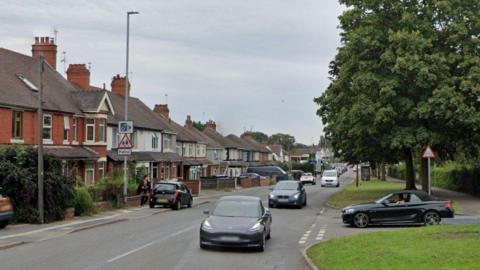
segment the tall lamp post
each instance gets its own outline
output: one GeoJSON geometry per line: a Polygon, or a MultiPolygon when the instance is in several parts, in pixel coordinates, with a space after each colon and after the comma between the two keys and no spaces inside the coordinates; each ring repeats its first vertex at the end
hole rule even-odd
{"type": "MultiPolygon", "coordinates": [[[[132,11],[128,11],[127,14],[127,21],[126,44],[126,61],[125,84],[125,113],[124,120],[127,121],[128,119],[128,110],[129,88],[129,45],[130,19],[130,15],[140,14],[138,13],[140,12],[132,11]]],[[[124,191],[123,189],[124,200],[125,204],[127,202],[128,188],[128,158],[126,155],[124,158],[124,191]]]]}
{"type": "Polygon", "coordinates": [[[44,174],[43,139],[43,87],[44,59],[43,54],[40,57],[40,86],[38,94],[38,155],[37,174],[38,180],[37,178],[38,195],[37,199],[38,209],[39,223],[42,224],[44,223],[44,174]]]}

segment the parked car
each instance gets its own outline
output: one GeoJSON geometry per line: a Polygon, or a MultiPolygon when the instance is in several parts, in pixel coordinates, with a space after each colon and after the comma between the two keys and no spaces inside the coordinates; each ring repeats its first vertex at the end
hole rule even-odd
{"type": "Polygon", "coordinates": [[[294,180],[290,180],[288,181],[284,181],[278,182],[272,190],[269,195],[268,200],[269,207],[274,207],[284,205],[295,206],[301,208],[307,204],[307,195],[302,183],[294,180]]]}
{"type": "Polygon", "coordinates": [[[321,180],[320,181],[321,187],[332,186],[337,187],[341,186],[340,185],[338,178],[338,174],[336,170],[325,170],[322,174],[321,180]]]}
{"type": "Polygon", "coordinates": [[[440,223],[442,218],[454,218],[454,211],[452,207],[451,201],[443,201],[437,200],[423,191],[416,191],[408,190],[391,193],[381,198],[374,202],[348,206],[342,209],[342,218],[344,223],[360,228],[364,228],[369,225],[376,224],[392,225],[403,224],[418,224],[435,225],[440,223]]]}
{"type": "Polygon", "coordinates": [[[153,208],[157,205],[162,205],[166,207],[170,207],[174,210],[179,210],[183,206],[192,207],[193,202],[193,198],[190,190],[185,184],[180,182],[166,181],[162,181],[155,185],[155,186],[151,193],[149,207],[153,208]]]}
{"type": "Polygon", "coordinates": [[[261,166],[257,167],[250,167],[247,169],[247,173],[256,173],[262,176],[269,177],[276,176],[277,181],[288,180],[288,176],[286,172],[284,170],[277,166],[261,166]]]}
{"type": "Polygon", "coordinates": [[[206,176],[202,176],[201,179],[228,179],[228,176],[223,174],[217,174],[219,175],[206,176]]]}
{"type": "Polygon", "coordinates": [[[264,176],[262,176],[256,173],[244,173],[239,176],[240,179],[250,178],[251,179],[259,179],[261,180],[268,179],[264,176]]]}
{"type": "Polygon", "coordinates": [[[292,178],[295,180],[300,180],[301,177],[304,172],[301,170],[293,170],[291,171],[292,175],[292,178]]]}
{"type": "Polygon", "coordinates": [[[12,219],[14,214],[13,210],[13,206],[10,201],[10,200],[4,193],[2,188],[0,186],[0,229],[6,227],[11,219],[12,219]]]}
{"type": "Polygon", "coordinates": [[[309,183],[313,185],[316,185],[316,180],[312,173],[306,173],[302,174],[302,175],[300,179],[300,181],[302,184],[309,183]]]}
{"type": "Polygon", "coordinates": [[[261,251],[265,251],[266,239],[270,239],[272,218],[270,211],[262,205],[261,199],[257,197],[243,196],[228,196],[220,198],[212,211],[205,210],[204,213],[209,215],[202,223],[200,227],[200,247],[204,248],[216,246],[221,247],[253,247],[261,251]]]}

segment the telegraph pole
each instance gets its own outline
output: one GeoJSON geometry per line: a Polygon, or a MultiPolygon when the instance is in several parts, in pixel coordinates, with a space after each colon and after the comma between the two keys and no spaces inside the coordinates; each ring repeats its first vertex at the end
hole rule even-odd
{"type": "Polygon", "coordinates": [[[44,62],[44,57],[40,55],[40,86],[38,96],[38,162],[37,160],[38,165],[38,169],[37,173],[38,177],[37,181],[38,193],[38,203],[39,223],[42,224],[44,223],[44,188],[43,184],[44,180],[44,170],[43,147],[43,103],[42,105],[43,97],[43,84],[44,62]]]}

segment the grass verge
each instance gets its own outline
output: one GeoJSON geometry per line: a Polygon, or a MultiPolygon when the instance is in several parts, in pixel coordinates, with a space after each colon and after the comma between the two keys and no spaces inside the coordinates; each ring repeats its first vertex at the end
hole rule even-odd
{"type": "Polygon", "coordinates": [[[396,231],[370,233],[334,239],[308,249],[307,254],[320,270],[340,269],[344,270],[357,269],[381,270],[388,269],[401,270],[405,269],[426,270],[434,269],[439,270],[472,269],[478,269],[480,262],[480,227],[473,225],[460,226],[437,226],[414,228],[407,228],[396,231]]]}

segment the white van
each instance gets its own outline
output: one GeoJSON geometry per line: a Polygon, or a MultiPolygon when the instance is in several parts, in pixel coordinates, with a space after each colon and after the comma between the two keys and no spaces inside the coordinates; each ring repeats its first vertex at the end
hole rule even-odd
{"type": "Polygon", "coordinates": [[[338,187],[340,186],[340,184],[338,180],[338,174],[336,170],[325,170],[322,175],[320,183],[321,185],[321,187],[331,186],[338,187]]]}

